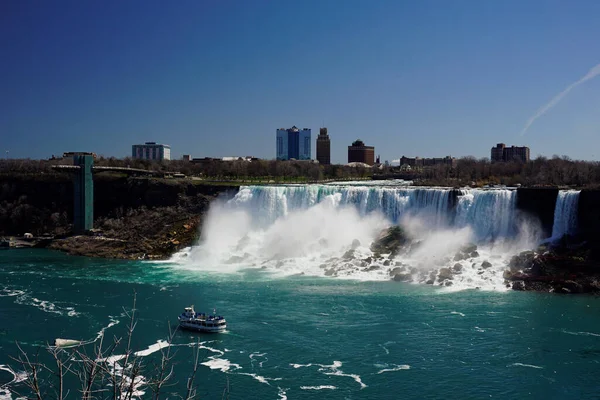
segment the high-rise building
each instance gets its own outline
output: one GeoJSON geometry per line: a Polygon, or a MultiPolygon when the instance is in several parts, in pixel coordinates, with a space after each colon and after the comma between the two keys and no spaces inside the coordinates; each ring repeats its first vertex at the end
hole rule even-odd
{"type": "Polygon", "coordinates": [[[155,161],[170,160],[170,145],[157,144],[156,142],[146,142],[145,144],[132,146],[132,158],[136,159],[155,160],[155,161]]]}
{"type": "Polygon", "coordinates": [[[375,164],[374,147],[372,146],[366,146],[361,140],[357,140],[353,142],[351,146],[348,146],[348,163],[358,162],[367,164],[371,166],[375,164]]]}
{"type": "Polygon", "coordinates": [[[529,147],[523,146],[512,146],[508,147],[503,143],[499,143],[491,149],[491,162],[506,162],[515,161],[523,163],[526,163],[530,161],[530,151],[529,147]]]}
{"type": "Polygon", "coordinates": [[[311,130],[306,128],[301,130],[294,126],[292,128],[286,129],[285,128],[277,129],[276,140],[276,156],[277,160],[288,160],[292,159],[301,160],[311,160],[311,130]]]}
{"type": "Polygon", "coordinates": [[[327,165],[331,164],[330,153],[330,140],[327,129],[328,128],[324,127],[320,129],[319,136],[317,137],[316,146],[316,156],[319,163],[323,165],[327,165]]]}

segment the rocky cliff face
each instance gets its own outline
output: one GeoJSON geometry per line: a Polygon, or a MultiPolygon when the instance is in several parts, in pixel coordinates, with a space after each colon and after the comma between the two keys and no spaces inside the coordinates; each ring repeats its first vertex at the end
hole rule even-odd
{"type": "Polygon", "coordinates": [[[208,209],[210,202],[219,196],[231,196],[239,189],[234,186],[212,186],[197,184],[187,180],[121,178],[99,175],[94,178],[94,234],[84,236],[71,236],[73,213],[73,184],[69,175],[0,176],[0,236],[21,235],[26,231],[38,235],[46,233],[60,237],[51,243],[50,247],[74,254],[115,258],[165,258],[182,247],[191,245],[197,239],[202,223],[202,216],[208,209]]]}
{"type": "MultiPolygon", "coordinates": [[[[58,174],[54,175],[30,175],[0,176],[0,235],[20,235],[27,231],[35,234],[52,233],[57,229],[68,231],[73,218],[73,182],[67,174],[58,174]]],[[[94,220],[121,217],[129,211],[144,207],[149,208],[182,206],[190,212],[196,210],[200,212],[204,209],[204,199],[212,199],[218,196],[237,192],[237,186],[212,186],[195,184],[182,180],[123,178],[116,178],[100,174],[94,178],[94,220]]]]}
{"type": "Polygon", "coordinates": [[[538,219],[541,224],[541,226],[547,236],[551,235],[553,226],[555,205],[559,190],[555,188],[519,188],[517,191],[517,208],[538,219]]]}

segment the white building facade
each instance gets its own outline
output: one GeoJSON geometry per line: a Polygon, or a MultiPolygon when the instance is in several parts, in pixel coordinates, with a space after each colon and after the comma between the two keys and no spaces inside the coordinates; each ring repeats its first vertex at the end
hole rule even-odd
{"type": "Polygon", "coordinates": [[[159,144],[155,142],[146,142],[145,144],[137,145],[132,145],[132,158],[137,159],[141,159],[157,161],[168,160],[171,158],[170,153],[171,150],[169,145],[159,144]]]}

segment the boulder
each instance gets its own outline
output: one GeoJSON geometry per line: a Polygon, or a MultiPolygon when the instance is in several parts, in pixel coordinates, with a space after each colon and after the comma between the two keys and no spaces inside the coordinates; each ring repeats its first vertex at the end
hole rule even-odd
{"type": "Polygon", "coordinates": [[[365,269],[365,271],[369,271],[378,270],[382,268],[378,265],[373,265],[369,266],[369,267],[365,269]]]}
{"type": "Polygon", "coordinates": [[[532,251],[524,251],[519,254],[512,257],[509,263],[510,270],[514,272],[528,268],[530,268],[536,256],[536,253],[532,251]]]}
{"type": "Polygon", "coordinates": [[[516,291],[523,291],[525,290],[525,286],[523,281],[514,281],[512,285],[512,289],[516,291]]]}
{"type": "Polygon", "coordinates": [[[462,264],[458,263],[456,263],[455,265],[454,263],[453,270],[455,272],[461,272],[463,268],[462,264]]]}
{"type": "Polygon", "coordinates": [[[584,289],[583,285],[575,281],[571,280],[568,280],[564,282],[559,286],[562,286],[562,289],[566,291],[566,293],[583,293],[584,289]]]}
{"type": "Polygon", "coordinates": [[[390,266],[391,262],[390,260],[385,260],[383,264],[385,266],[390,266]]]}
{"type": "Polygon", "coordinates": [[[431,285],[433,285],[434,281],[435,280],[430,279],[428,280],[424,283],[431,285]]]}
{"type": "Polygon", "coordinates": [[[453,279],[453,275],[451,270],[449,269],[451,268],[441,268],[439,271],[438,276],[438,280],[440,281],[448,279],[449,280],[453,279]]]}
{"type": "Polygon", "coordinates": [[[477,245],[476,245],[472,243],[465,245],[461,248],[461,252],[466,253],[471,253],[477,251],[477,245]]]}
{"type": "Polygon", "coordinates": [[[399,273],[401,274],[396,274],[393,278],[394,281],[407,282],[413,281],[412,280],[412,275],[407,273],[399,273]]]}
{"type": "Polygon", "coordinates": [[[397,254],[401,248],[410,243],[410,239],[403,228],[399,226],[393,226],[382,231],[376,240],[371,244],[371,250],[375,253],[386,253],[397,254]]]}
{"type": "Polygon", "coordinates": [[[324,274],[326,276],[334,276],[336,274],[336,270],[333,268],[329,268],[331,269],[327,269],[324,274]]]}
{"type": "Polygon", "coordinates": [[[487,261],[483,261],[481,265],[482,268],[487,269],[493,266],[492,265],[492,264],[486,260],[487,261]]]}
{"type": "Polygon", "coordinates": [[[467,259],[468,257],[468,255],[464,253],[460,252],[459,252],[455,254],[454,261],[462,261],[467,259]]]}
{"type": "Polygon", "coordinates": [[[349,260],[354,259],[355,255],[354,256],[354,251],[353,249],[349,249],[342,257],[342,259],[347,260],[349,260]]]}
{"type": "Polygon", "coordinates": [[[352,250],[354,250],[359,247],[360,247],[361,243],[358,239],[354,239],[352,242],[351,247],[352,250]]]}
{"type": "Polygon", "coordinates": [[[390,276],[393,276],[397,274],[403,273],[405,270],[405,268],[398,267],[394,267],[390,272],[390,276]]]}
{"type": "Polygon", "coordinates": [[[471,258],[474,258],[479,257],[479,253],[476,251],[474,251],[469,254],[471,258]]]}

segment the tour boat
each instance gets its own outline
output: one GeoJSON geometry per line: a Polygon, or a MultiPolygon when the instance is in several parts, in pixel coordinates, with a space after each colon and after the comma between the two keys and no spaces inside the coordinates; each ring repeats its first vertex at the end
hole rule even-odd
{"type": "Polygon", "coordinates": [[[184,312],[178,316],[179,324],[181,328],[203,332],[222,332],[226,330],[226,321],[224,317],[215,315],[215,311],[213,311],[213,315],[207,315],[204,313],[199,313],[195,312],[193,304],[192,306],[184,308],[184,312]]]}

